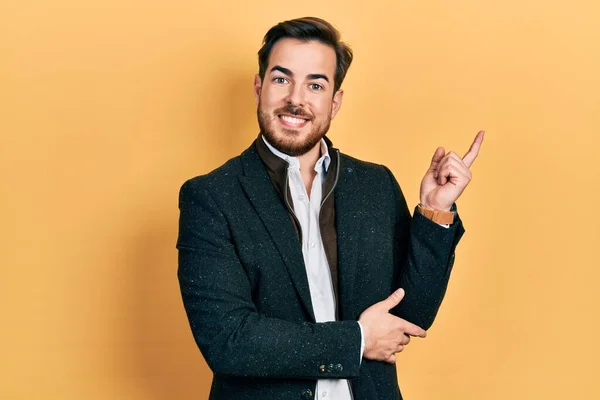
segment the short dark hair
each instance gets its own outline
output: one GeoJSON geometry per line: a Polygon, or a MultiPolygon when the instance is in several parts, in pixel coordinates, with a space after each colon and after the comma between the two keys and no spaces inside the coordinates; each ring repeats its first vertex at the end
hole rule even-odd
{"type": "Polygon", "coordinates": [[[269,29],[264,38],[262,46],[258,53],[259,69],[259,76],[263,81],[268,65],[271,51],[275,43],[279,40],[285,38],[292,38],[304,41],[310,41],[315,40],[330,46],[335,50],[336,58],[336,71],[334,79],[334,94],[339,90],[353,59],[353,53],[350,47],[341,41],[339,32],[333,25],[322,19],[315,17],[305,17],[282,22],[269,29]]]}

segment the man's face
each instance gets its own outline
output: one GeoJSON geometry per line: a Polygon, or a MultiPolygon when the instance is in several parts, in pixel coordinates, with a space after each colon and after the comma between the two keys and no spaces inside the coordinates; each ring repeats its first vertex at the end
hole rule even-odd
{"type": "Polygon", "coordinates": [[[263,80],[256,76],[254,85],[259,126],[267,141],[280,151],[292,156],[305,154],[316,146],[327,132],[331,121],[335,116],[341,105],[343,94],[341,90],[334,94],[334,79],[336,68],[336,57],[334,49],[317,41],[304,42],[286,37],[276,42],[271,51],[268,66],[263,80]]]}

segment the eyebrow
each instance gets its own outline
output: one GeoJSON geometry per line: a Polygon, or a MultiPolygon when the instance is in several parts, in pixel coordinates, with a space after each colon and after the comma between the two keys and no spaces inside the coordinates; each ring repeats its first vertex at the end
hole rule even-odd
{"type": "MultiPolygon", "coordinates": [[[[270,72],[278,71],[282,73],[287,76],[292,77],[294,76],[293,72],[289,69],[278,65],[275,65],[275,66],[271,68],[270,72]]],[[[327,82],[329,82],[329,78],[326,75],[322,74],[309,74],[307,77],[314,80],[318,79],[322,79],[326,81],[327,82]]]]}
{"type": "Polygon", "coordinates": [[[316,80],[317,79],[323,79],[327,82],[329,82],[329,78],[325,75],[321,74],[309,74],[308,77],[310,79],[316,80]]]}

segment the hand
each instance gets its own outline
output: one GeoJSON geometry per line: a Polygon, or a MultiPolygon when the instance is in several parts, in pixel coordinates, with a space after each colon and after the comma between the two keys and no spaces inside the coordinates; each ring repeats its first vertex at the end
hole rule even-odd
{"type": "Polygon", "coordinates": [[[462,193],[470,181],[472,176],[469,169],[476,158],[484,138],[484,131],[480,131],[476,136],[475,139],[467,153],[462,158],[453,152],[445,153],[444,147],[439,147],[436,151],[432,159],[431,165],[421,182],[420,193],[421,204],[428,208],[445,211],[449,211],[451,207],[462,193]]]}
{"type": "Polygon", "coordinates": [[[396,360],[395,353],[401,352],[410,341],[410,336],[426,337],[426,331],[416,325],[390,314],[388,311],[398,305],[404,296],[405,293],[403,289],[399,289],[386,299],[371,306],[364,311],[359,317],[359,321],[363,330],[365,345],[363,357],[369,359],[383,361],[393,364],[396,360]]]}

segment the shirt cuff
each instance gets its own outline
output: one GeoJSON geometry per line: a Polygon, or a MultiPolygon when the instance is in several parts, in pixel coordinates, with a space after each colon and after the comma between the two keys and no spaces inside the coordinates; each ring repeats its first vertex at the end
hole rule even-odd
{"type": "Polygon", "coordinates": [[[360,354],[360,358],[359,362],[362,363],[362,359],[364,351],[365,345],[365,341],[363,329],[360,323],[360,322],[357,321],[358,324],[360,329],[361,335],[361,341],[360,354]]]}

